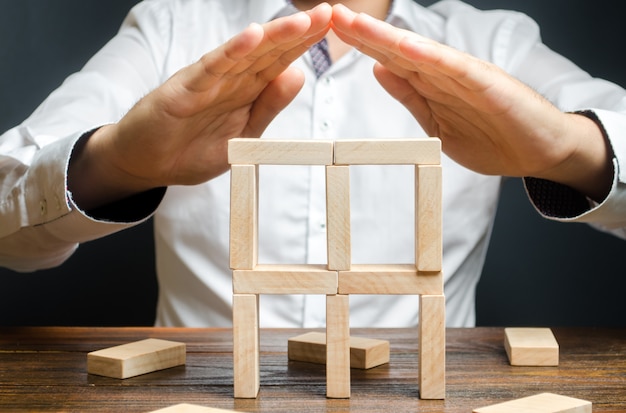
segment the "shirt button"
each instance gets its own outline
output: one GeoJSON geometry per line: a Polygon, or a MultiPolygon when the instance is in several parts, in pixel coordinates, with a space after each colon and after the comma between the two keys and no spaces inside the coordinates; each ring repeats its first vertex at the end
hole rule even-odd
{"type": "Polygon", "coordinates": [[[323,121],[321,125],[321,130],[324,131],[328,131],[330,129],[331,125],[330,121],[323,121]]]}

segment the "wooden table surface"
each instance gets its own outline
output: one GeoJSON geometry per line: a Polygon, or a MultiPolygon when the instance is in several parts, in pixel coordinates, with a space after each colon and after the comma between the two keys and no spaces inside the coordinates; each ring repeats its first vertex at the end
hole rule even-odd
{"type": "Polygon", "coordinates": [[[261,389],[257,400],[233,399],[232,377],[232,335],[230,329],[136,328],[0,327],[0,411],[148,412],[179,403],[189,403],[240,411],[292,412],[343,412],[347,411],[382,412],[471,412],[474,408],[544,392],[550,392],[592,401],[594,411],[626,411],[626,329],[552,329],[560,346],[560,365],[556,367],[511,367],[503,348],[503,328],[447,329],[447,396],[445,400],[419,400],[417,384],[417,332],[412,329],[352,329],[353,335],[390,340],[391,346],[391,363],[369,370],[352,370],[352,397],[343,401],[325,398],[325,366],[286,360],[287,339],[306,331],[281,329],[261,330],[261,389]],[[123,380],[86,374],[86,356],[88,352],[149,337],[185,342],[188,351],[186,365],[123,380]]]}

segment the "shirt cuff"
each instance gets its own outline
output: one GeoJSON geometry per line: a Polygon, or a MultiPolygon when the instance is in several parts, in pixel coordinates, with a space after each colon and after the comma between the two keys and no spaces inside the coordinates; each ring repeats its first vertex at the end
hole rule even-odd
{"type": "Polygon", "coordinates": [[[626,119],[623,115],[599,110],[589,110],[576,113],[586,116],[592,120],[599,126],[613,153],[613,169],[614,173],[612,187],[606,198],[600,202],[595,202],[579,192],[565,185],[550,181],[531,177],[525,177],[524,182],[527,193],[535,209],[546,218],[560,221],[587,222],[611,229],[622,227],[626,224],[624,217],[626,190],[620,170],[620,160],[625,161],[624,154],[619,142],[615,142],[621,134],[622,127],[626,119]]]}
{"type": "Polygon", "coordinates": [[[157,188],[141,193],[93,210],[83,211],[74,201],[71,193],[67,188],[67,174],[72,155],[77,148],[89,139],[97,128],[70,140],[56,148],[57,155],[51,159],[64,159],[63,163],[57,163],[58,166],[63,165],[64,184],[63,188],[66,205],[63,212],[55,217],[49,217],[49,221],[45,223],[46,230],[58,238],[70,242],[84,242],[105,236],[126,228],[142,223],[151,217],[165,195],[166,188],[157,188]]]}

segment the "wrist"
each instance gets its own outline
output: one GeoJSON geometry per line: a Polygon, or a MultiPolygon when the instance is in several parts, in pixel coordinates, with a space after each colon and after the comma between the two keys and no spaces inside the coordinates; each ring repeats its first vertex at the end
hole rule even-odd
{"type": "Polygon", "coordinates": [[[122,171],[115,167],[116,163],[114,158],[111,154],[108,145],[112,142],[111,135],[115,133],[115,125],[106,125],[84,134],[76,144],[69,161],[67,182],[68,190],[72,195],[73,200],[77,206],[84,210],[89,210],[100,207],[148,190],[153,188],[144,182],[140,182],[122,171]]]}
{"type": "Polygon", "coordinates": [[[538,177],[566,185],[578,191],[591,199],[599,202],[605,199],[612,186],[614,172],[613,165],[613,153],[604,130],[599,121],[592,112],[584,112],[568,113],[564,133],[570,141],[573,149],[570,151],[570,155],[557,166],[538,177]]]}

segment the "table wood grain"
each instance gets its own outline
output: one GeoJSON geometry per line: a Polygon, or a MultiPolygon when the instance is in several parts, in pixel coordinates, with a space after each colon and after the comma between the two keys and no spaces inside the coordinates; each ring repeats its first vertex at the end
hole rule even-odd
{"type": "Polygon", "coordinates": [[[230,329],[148,328],[0,327],[0,412],[38,411],[43,412],[148,412],[178,403],[190,403],[247,412],[398,412],[409,411],[432,412],[471,412],[474,408],[544,392],[551,392],[592,401],[594,412],[626,411],[626,329],[564,328],[552,329],[560,346],[560,363],[558,367],[510,367],[503,345],[503,328],[447,329],[447,395],[445,400],[419,400],[417,384],[417,331],[413,329],[352,329],[352,335],[389,340],[391,345],[390,363],[370,370],[352,370],[352,398],[344,400],[326,399],[325,394],[325,368],[321,365],[287,360],[287,338],[312,330],[292,329],[266,329],[261,331],[261,389],[258,399],[244,400],[233,398],[232,349],[232,333],[230,329]],[[179,341],[187,344],[187,365],[122,380],[86,374],[86,360],[88,352],[150,337],[179,341]]]}

